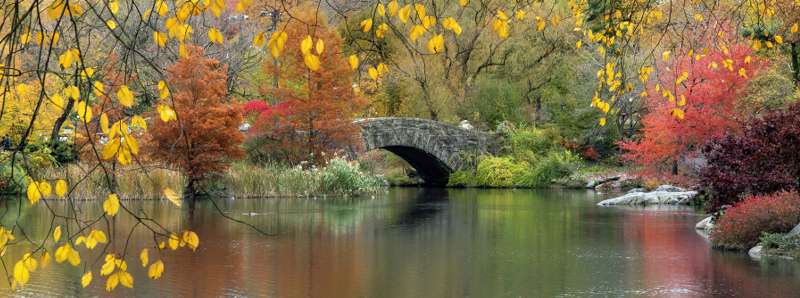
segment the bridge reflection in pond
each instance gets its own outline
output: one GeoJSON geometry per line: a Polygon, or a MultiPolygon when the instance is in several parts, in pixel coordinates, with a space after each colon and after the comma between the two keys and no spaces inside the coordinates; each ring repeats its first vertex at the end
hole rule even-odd
{"type": "MultiPolygon", "coordinates": [[[[157,219],[171,226],[196,230],[201,238],[201,246],[197,253],[182,251],[163,253],[166,269],[163,280],[147,280],[144,271],[131,259],[129,269],[136,279],[136,288],[118,290],[117,295],[135,296],[412,297],[612,297],[635,296],[669,297],[702,296],[790,297],[800,292],[800,265],[791,262],[757,263],[742,255],[712,251],[705,240],[693,231],[693,223],[702,217],[688,209],[667,211],[632,209],[600,208],[593,204],[601,198],[591,192],[546,190],[421,190],[409,189],[391,189],[388,195],[373,199],[290,199],[218,200],[229,215],[244,219],[276,235],[265,236],[220,217],[208,203],[200,203],[193,219],[179,216],[169,205],[150,201],[131,203],[132,208],[143,208],[157,219]]],[[[76,283],[84,269],[52,263],[55,269],[37,271],[20,296],[85,296],[104,295],[103,279],[98,277],[87,290],[76,283]]],[[[46,210],[41,204],[24,211],[20,222],[32,227],[30,234],[44,233],[49,223],[42,215],[46,210]]],[[[102,212],[96,202],[86,202],[81,208],[94,212],[102,212]]],[[[132,222],[118,217],[119,230],[126,231],[132,222]]],[[[148,235],[136,233],[133,238],[144,241],[148,235]]],[[[93,260],[87,253],[82,259],[93,260]]]]}

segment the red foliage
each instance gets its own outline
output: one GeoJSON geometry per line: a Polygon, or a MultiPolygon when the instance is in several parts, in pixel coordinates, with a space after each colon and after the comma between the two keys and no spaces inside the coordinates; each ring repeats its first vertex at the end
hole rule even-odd
{"type": "Polygon", "coordinates": [[[243,137],[238,128],[243,121],[239,105],[226,102],[226,67],[216,60],[204,57],[202,49],[198,47],[190,47],[190,57],[182,58],[169,68],[167,82],[172,93],[174,109],[179,120],[166,122],[158,120],[150,131],[154,156],[182,169],[188,178],[187,194],[195,191],[196,183],[202,180],[210,173],[221,172],[228,168],[228,160],[243,157],[243,152],[240,147],[243,137]]]}
{"type": "Polygon", "coordinates": [[[764,232],[776,233],[790,231],[800,220],[800,195],[794,192],[780,192],[768,195],[759,195],[751,196],[726,211],[720,218],[711,234],[712,241],[715,245],[730,248],[747,249],[757,244],[760,236],[764,232]]]}
{"type": "Polygon", "coordinates": [[[663,174],[677,169],[676,165],[684,158],[691,158],[696,156],[702,146],[708,141],[721,136],[726,132],[741,130],[741,120],[735,107],[737,101],[752,77],[765,66],[765,62],[751,56],[751,50],[746,45],[736,45],[731,47],[727,54],[720,50],[712,51],[698,60],[687,55],[681,55],[674,64],[665,63],[658,66],[660,77],[659,83],[648,85],[646,102],[649,113],[642,118],[643,130],[642,138],[637,141],[623,141],[620,145],[627,152],[623,157],[643,166],[649,174],[663,174]],[[683,121],[672,117],[672,112],[677,106],[686,112],[683,121]],[[689,76],[679,84],[675,83],[684,72],[689,76]],[[685,96],[685,106],[679,107],[681,96],[685,96]],[[674,96],[670,101],[667,91],[674,96]]]}
{"type": "Polygon", "coordinates": [[[364,100],[353,91],[351,78],[353,74],[341,50],[342,40],[337,33],[326,26],[324,20],[315,20],[315,16],[300,12],[294,17],[310,18],[310,22],[290,22],[285,29],[288,35],[284,50],[276,67],[271,60],[264,63],[264,69],[267,74],[273,75],[278,74],[280,79],[277,87],[271,86],[263,89],[262,93],[279,103],[271,105],[248,102],[248,112],[258,115],[254,125],[252,137],[262,140],[259,150],[268,152],[271,157],[295,163],[307,160],[319,163],[336,151],[355,143],[358,139],[357,127],[353,123],[353,118],[364,104],[364,100]],[[300,48],[301,40],[310,35],[315,43],[321,39],[325,43],[324,51],[320,56],[321,66],[318,71],[311,71],[306,66],[300,48]]]}
{"type": "Polygon", "coordinates": [[[785,110],[774,111],[754,120],[746,126],[741,134],[730,133],[725,137],[709,143],[703,150],[708,164],[701,172],[700,178],[702,184],[708,186],[712,194],[711,211],[717,210],[720,206],[737,202],[742,195],[771,193],[782,190],[798,190],[798,177],[800,177],[800,156],[796,153],[800,151],[800,105],[796,104],[785,110]]]}
{"type": "Polygon", "coordinates": [[[581,154],[582,158],[586,160],[593,161],[597,161],[600,157],[599,153],[595,150],[593,146],[589,146],[585,148],[581,154]]]}

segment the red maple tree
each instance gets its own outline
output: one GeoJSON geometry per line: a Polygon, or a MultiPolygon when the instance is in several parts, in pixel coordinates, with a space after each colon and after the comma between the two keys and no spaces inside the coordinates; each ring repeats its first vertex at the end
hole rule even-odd
{"type": "Polygon", "coordinates": [[[703,145],[708,141],[721,136],[727,132],[741,130],[743,118],[736,107],[737,101],[754,75],[765,66],[765,62],[753,56],[749,47],[739,44],[714,50],[706,54],[692,55],[684,54],[674,61],[659,64],[659,79],[648,85],[646,101],[649,113],[642,118],[643,130],[641,139],[621,142],[621,148],[627,152],[624,157],[643,166],[645,174],[658,175],[678,175],[680,160],[696,157],[703,145]]]}
{"type": "Polygon", "coordinates": [[[210,174],[226,170],[230,160],[242,157],[244,154],[240,146],[244,138],[238,128],[243,122],[239,105],[227,101],[226,80],[226,66],[213,59],[204,57],[202,49],[198,47],[189,47],[189,57],[180,59],[168,69],[167,83],[172,93],[172,103],[178,119],[167,122],[157,120],[150,131],[153,156],[181,169],[188,179],[184,195],[191,199],[199,190],[199,184],[210,174]]]}
{"type": "Polygon", "coordinates": [[[327,27],[325,20],[314,15],[309,15],[300,10],[295,17],[309,20],[309,22],[290,22],[284,29],[288,36],[283,52],[279,59],[279,63],[274,63],[271,59],[263,64],[263,68],[266,73],[276,78],[277,86],[273,85],[261,89],[263,96],[273,99],[274,105],[269,105],[262,99],[252,101],[246,104],[246,112],[256,117],[252,137],[270,141],[258,143],[262,146],[270,146],[266,151],[274,159],[279,159],[293,163],[304,161],[320,163],[337,151],[352,145],[357,141],[357,127],[353,123],[353,118],[364,105],[365,101],[354,92],[351,80],[353,73],[341,50],[342,39],[337,32],[327,27]],[[319,39],[324,43],[324,50],[319,56],[321,67],[316,71],[311,70],[304,64],[304,56],[301,50],[301,41],[310,35],[316,46],[319,39]]]}

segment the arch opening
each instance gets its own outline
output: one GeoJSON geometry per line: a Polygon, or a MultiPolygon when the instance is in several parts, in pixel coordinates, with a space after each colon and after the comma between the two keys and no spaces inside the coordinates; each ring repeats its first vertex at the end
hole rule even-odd
{"type": "Polygon", "coordinates": [[[446,186],[450,175],[453,171],[448,165],[435,156],[423,150],[417,148],[405,146],[386,146],[375,149],[383,149],[393,153],[406,161],[409,165],[415,169],[426,186],[446,186]]]}

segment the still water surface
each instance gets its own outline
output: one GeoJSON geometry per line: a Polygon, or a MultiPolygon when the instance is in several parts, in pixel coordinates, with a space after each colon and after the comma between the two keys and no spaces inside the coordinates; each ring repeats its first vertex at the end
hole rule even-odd
{"type": "MultiPolygon", "coordinates": [[[[648,210],[637,208],[600,208],[594,204],[604,196],[593,192],[550,190],[459,190],[398,188],[372,199],[281,199],[217,200],[219,206],[230,216],[244,220],[274,235],[266,236],[220,216],[210,203],[200,203],[192,219],[162,201],[127,202],[131,208],[141,208],[170,227],[196,230],[202,241],[197,253],[182,250],[163,254],[166,270],[162,279],[155,281],[147,279],[136,258],[139,248],[130,248],[129,270],[135,277],[135,289],[119,288],[113,293],[120,296],[160,297],[196,296],[201,297],[232,296],[267,297],[731,297],[800,297],[800,262],[773,261],[753,262],[743,255],[710,250],[707,241],[692,229],[703,216],[690,209],[648,210]]],[[[34,273],[29,284],[16,295],[23,296],[106,296],[104,281],[97,273],[100,263],[87,253],[80,268],[60,264],[34,273]],[[78,283],[85,264],[94,264],[95,280],[88,289],[81,289],[78,283]]],[[[45,219],[43,203],[22,212],[21,222],[40,227],[29,233],[45,233],[51,224],[45,219]]],[[[100,202],[85,202],[77,207],[100,213],[100,202]]],[[[119,230],[129,231],[131,224],[124,216],[117,219],[119,230]]],[[[139,243],[153,240],[142,231],[132,235],[139,243]]],[[[0,294],[9,295],[7,284],[0,294]]]]}

